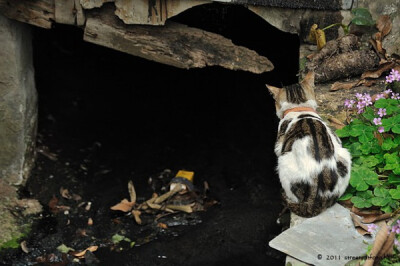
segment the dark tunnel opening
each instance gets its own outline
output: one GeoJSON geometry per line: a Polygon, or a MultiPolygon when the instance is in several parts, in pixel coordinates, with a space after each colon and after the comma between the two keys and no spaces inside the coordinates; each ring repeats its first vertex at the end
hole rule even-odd
{"type": "MultiPolygon", "coordinates": [[[[298,36],[282,32],[242,6],[216,4],[195,7],[176,16],[171,20],[220,34],[231,39],[236,44],[248,47],[269,58],[276,68],[271,72],[258,75],[240,71],[231,71],[218,67],[184,70],[156,63],[84,42],[82,30],[57,24],[52,30],[34,29],[34,58],[36,82],[39,98],[39,115],[38,148],[42,150],[38,155],[36,165],[24,192],[38,198],[45,207],[63,186],[92,204],[92,209],[84,214],[53,215],[47,207],[48,214],[30,238],[31,243],[44,253],[61,244],[82,246],[91,240],[76,237],[76,228],[84,228],[89,215],[95,222],[87,234],[99,240],[109,239],[113,234],[123,232],[131,239],[152,238],[147,242],[116,252],[107,247],[100,248],[95,254],[101,265],[196,265],[229,263],[233,265],[260,265],[284,263],[284,256],[268,247],[268,241],[281,232],[281,226],[275,223],[282,208],[279,181],[275,173],[276,160],[273,150],[278,122],[273,101],[265,87],[265,83],[281,86],[297,82],[299,43],[298,36]],[[201,189],[205,180],[210,186],[210,196],[220,202],[205,212],[187,216],[187,221],[197,221],[195,226],[176,226],[166,230],[143,228],[135,224],[133,218],[114,213],[108,208],[127,196],[127,182],[133,180],[139,200],[150,198],[152,192],[147,183],[148,177],[156,175],[165,169],[187,169],[195,172],[194,184],[201,189]]],[[[20,259],[30,260],[29,254],[20,259]]]]}

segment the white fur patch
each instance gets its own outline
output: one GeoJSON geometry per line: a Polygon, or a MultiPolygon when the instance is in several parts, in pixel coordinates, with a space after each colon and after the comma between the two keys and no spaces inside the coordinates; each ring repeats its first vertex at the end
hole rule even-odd
{"type": "MultiPolygon", "coordinates": [[[[343,178],[339,176],[336,185],[332,191],[320,191],[318,195],[325,197],[340,197],[346,189],[349,183],[351,167],[351,156],[347,149],[343,148],[334,134],[325,123],[321,122],[328,128],[327,132],[330,136],[334,147],[334,155],[330,158],[317,162],[310,151],[311,136],[306,136],[300,139],[295,140],[292,146],[291,151],[281,154],[282,146],[282,142],[277,142],[275,146],[275,152],[278,157],[278,163],[277,170],[280,180],[282,186],[288,199],[293,202],[297,203],[298,201],[297,197],[292,193],[291,188],[293,184],[301,182],[313,186],[317,186],[318,175],[325,169],[327,168],[337,172],[337,162],[340,161],[346,165],[348,172],[343,178]]],[[[280,121],[279,129],[283,121],[292,119],[287,128],[285,133],[299,120],[297,116],[304,114],[309,113],[316,117],[316,119],[321,119],[318,115],[312,112],[291,112],[280,121]]],[[[277,114],[279,116],[286,110],[297,106],[289,104],[284,104],[281,109],[277,114]]],[[[315,101],[309,101],[309,107],[315,108],[316,104],[315,101]]]]}

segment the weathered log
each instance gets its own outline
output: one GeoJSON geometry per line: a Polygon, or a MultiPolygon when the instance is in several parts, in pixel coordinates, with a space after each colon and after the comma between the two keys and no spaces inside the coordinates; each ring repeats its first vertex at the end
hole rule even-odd
{"type": "Polygon", "coordinates": [[[63,24],[75,25],[79,26],[83,26],[85,22],[85,15],[84,15],[82,7],[79,0],[54,0],[55,2],[55,22],[63,24]]]}
{"type": "Polygon", "coordinates": [[[372,69],[377,66],[379,62],[379,58],[376,53],[371,50],[356,50],[350,52],[338,54],[338,55],[325,59],[321,64],[314,69],[315,75],[315,80],[317,83],[344,78],[352,76],[357,76],[368,70],[372,69]]]}
{"type": "Polygon", "coordinates": [[[84,40],[157,62],[174,66],[180,68],[200,68],[208,66],[221,66],[228,69],[249,71],[255,73],[261,73],[273,70],[273,65],[268,59],[245,47],[234,45],[232,41],[220,35],[177,23],[170,22],[161,27],[134,25],[126,25],[116,17],[111,9],[105,9],[103,7],[100,12],[94,11],[87,14],[87,20],[84,35],[84,40]]]}
{"type": "Polygon", "coordinates": [[[9,18],[44,28],[50,28],[54,20],[55,22],[55,7],[54,0],[17,0],[0,0],[0,13],[9,18]]]}
{"type": "Polygon", "coordinates": [[[334,40],[328,41],[324,47],[317,53],[313,56],[311,60],[307,65],[309,70],[313,70],[325,59],[341,53],[345,53],[350,52],[354,50],[358,50],[360,45],[357,36],[350,34],[334,40]]]}

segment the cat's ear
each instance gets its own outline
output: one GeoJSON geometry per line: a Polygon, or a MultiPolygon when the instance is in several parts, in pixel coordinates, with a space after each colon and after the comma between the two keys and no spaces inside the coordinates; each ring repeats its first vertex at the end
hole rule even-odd
{"type": "Polygon", "coordinates": [[[301,84],[306,87],[314,88],[315,73],[313,71],[309,71],[311,72],[308,72],[304,79],[302,80],[301,84]]]}
{"type": "Polygon", "coordinates": [[[277,87],[275,87],[271,85],[266,84],[266,86],[268,89],[270,93],[273,97],[275,99],[277,99],[279,93],[281,89],[277,87]]]}

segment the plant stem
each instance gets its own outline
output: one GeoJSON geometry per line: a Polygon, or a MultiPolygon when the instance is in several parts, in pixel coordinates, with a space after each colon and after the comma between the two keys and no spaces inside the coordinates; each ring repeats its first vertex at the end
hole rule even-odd
{"type": "Polygon", "coordinates": [[[347,26],[341,23],[334,23],[336,24],[332,24],[322,29],[324,31],[328,29],[336,26],[341,26],[346,32],[345,28],[346,30],[347,26]]]}

